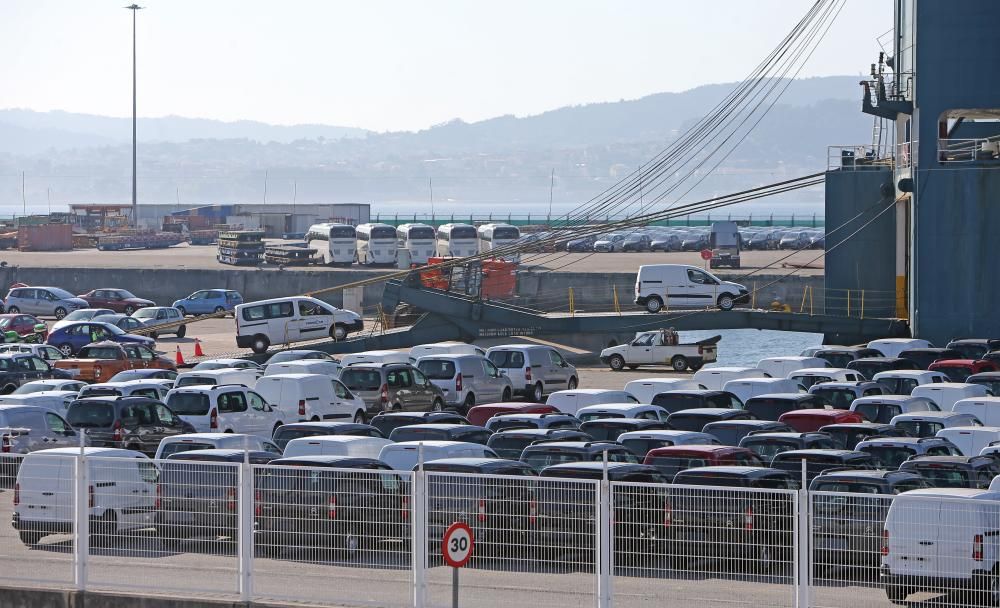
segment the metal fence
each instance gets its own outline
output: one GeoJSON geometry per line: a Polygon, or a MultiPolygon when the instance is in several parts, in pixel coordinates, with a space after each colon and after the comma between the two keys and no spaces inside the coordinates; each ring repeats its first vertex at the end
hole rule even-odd
{"type": "Polygon", "coordinates": [[[84,456],[66,452],[60,456],[0,457],[0,515],[13,525],[0,527],[0,584],[24,587],[136,592],[141,594],[321,605],[450,606],[453,570],[442,562],[441,539],[447,525],[460,520],[473,528],[476,551],[460,575],[460,605],[484,608],[541,605],[555,608],[677,606],[786,606],[792,608],[873,608],[893,605],[980,606],[995,603],[1000,595],[1000,502],[993,493],[947,498],[925,494],[883,495],[872,493],[670,485],[526,476],[480,476],[455,473],[280,466],[84,456]]]}

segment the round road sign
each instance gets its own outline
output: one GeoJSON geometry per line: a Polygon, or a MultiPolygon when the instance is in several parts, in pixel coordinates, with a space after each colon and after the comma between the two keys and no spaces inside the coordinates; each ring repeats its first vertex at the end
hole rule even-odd
{"type": "Polygon", "coordinates": [[[703,249],[700,253],[702,259],[705,260],[711,260],[713,256],[712,251],[709,249],[703,249]]]}
{"type": "Polygon", "coordinates": [[[443,537],[441,547],[444,560],[450,567],[459,568],[464,566],[472,556],[474,544],[473,532],[469,526],[462,522],[454,522],[446,531],[443,537]]]}

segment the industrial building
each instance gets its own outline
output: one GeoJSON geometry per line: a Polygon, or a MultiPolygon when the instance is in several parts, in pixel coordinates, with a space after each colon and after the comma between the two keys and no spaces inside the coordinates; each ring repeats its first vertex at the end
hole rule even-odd
{"type": "Polygon", "coordinates": [[[302,234],[314,223],[331,221],[355,225],[371,221],[370,204],[246,204],[210,205],[181,209],[174,205],[146,204],[138,206],[138,222],[140,226],[157,229],[162,226],[165,217],[170,217],[173,223],[189,217],[191,229],[207,228],[217,225],[240,226],[248,230],[264,230],[267,238],[280,238],[284,236],[302,234]]]}

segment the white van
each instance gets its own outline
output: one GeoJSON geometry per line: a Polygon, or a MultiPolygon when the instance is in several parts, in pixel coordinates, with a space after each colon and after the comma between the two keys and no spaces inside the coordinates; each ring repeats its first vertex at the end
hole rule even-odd
{"type": "Polygon", "coordinates": [[[822,368],[806,368],[797,370],[789,373],[786,377],[791,380],[793,380],[807,389],[816,384],[827,382],[857,382],[866,381],[866,378],[854,370],[842,368],[820,367],[822,368]]]}
{"type": "MultiPolygon", "coordinates": [[[[153,523],[158,471],[152,462],[141,452],[114,448],[82,447],[86,457],[91,541],[91,545],[107,544],[110,536],[123,531],[150,527],[153,523]]],[[[46,535],[72,532],[74,508],[76,458],[82,452],[80,447],[38,450],[25,455],[17,476],[15,492],[18,496],[14,507],[13,524],[25,546],[34,546],[46,535]]]]}
{"type": "Polygon", "coordinates": [[[461,342],[453,341],[417,345],[411,348],[409,352],[409,362],[414,363],[421,357],[436,355],[475,355],[486,356],[486,351],[478,346],[461,342]]]}
{"type": "Polygon", "coordinates": [[[212,449],[233,449],[253,451],[266,451],[281,455],[281,450],[273,442],[254,435],[224,432],[210,432],[206,433],[191,433],[164,437],[160,442],[154,457],[158,460],[167,458],[171,454],[188,451],[212,449]]]}
{"type": "Polygon", "coordinates": [[[437,231],[436,252],[439,257],[462,257],[475,256],[479,251],[478,233],[476,227],[470,224],[448,223],[438,227],[437,231]]]}
{"type": "Polygon", "coordinates": [[[310,227],[306,234],[305,239],[309,247],[316,249],[318,257],[322,258],[323,264],[350,266],[356,261],[356,232],[354,226],[340,223],[320,223],[310,227]]]}
{"type": "Polygon", "coordinates": [[[866,421],[887,424],[896,416],[907,413],[918,413],[930,411],[940,411],[936,403],[926,397],[915,397],[911,395],[873,395],[855,399],[848,410],[859,413],[866,421]]]}
{"type": "Polygon", "coordinates": [[[323,455],[347,456],[356,457],[378,459],[382,448],[394,442],[387,439],[372,437],[336,435],[324,435],[293,439],[288,442],[283,453],[284,457],[323,455]]]}
{"type": "Polygon", "coordinates": [[[793,372],[803,369],[812,369],[829,367],[829,363],[824,359],[814,357],[792,356],[786,357],[771,357],[762,359],[758,361],[757,368],[762,370],[767,373],[772,377],[783,378],[787,377],[793,372]]]}
{"type": "Polygon", "coordinates": [[[651,420],[666,421],[669,414],[666,410],[658,406],[628,403],[610,403],[586,406],[577,411],[576,416],[579,420],[584,422],[598,419],[611,418],[646,419],[651,420]]]}
{"type": "Polygon", "coordinates": [[[690,306],[702,307],[717,306],[723,310],[731,310],[736,304],[749,302],[749,292],[744,285],[723,281],[707,271],[694,266],[672,264],[640,265],[635,284],[635,303],[646,308],[651,313],[659,312],[663,307],[690,306]]]}
{"type": "Polygon", "coordinates": [[[977,456],[986,448],[1000,441],[1000,427],[990,426],[972,426],[968,427],[955,427],[945,428],[937,432],[936,436],[951,441],[966,456],[977,456]]]}
{"type": "Polygon", "coordinates": [[[7,405],[28,405],[42,407],[65,416],[70,403],[76,400],[78,395],[77,391],[68,391],[55,390],[51,391],[43,391],[20,395],[12,394],[13,395],[0,396],[0,406],[7,405]]]}
{"type": "Polygon", "coordinates": [[[585,406],[608,403],[638,403],[637,399],[624,390],[600,389],[576,389],[572,390],[562,390],[551,393],[544,404],[554,407],[562,413],[576,415],[579,410],[585,406]]]}
{"type": "Polygon", "coordinates": [[[174,388],[181,388],[197,386],[238,385],[253,387],[258,378],[257,372],[249,369],[218,369],[212,370],[181,372],[174,381],[174,388]]]}
{"type": "Polygon", "coordinates": [[[263,375],[270,375],[296,373],[305,373],[326,375],[335,378],[339,377],[343,365],[339,362],[331,359],[327,360],[313,359],[301,359],[303,360],[288,361],[269,364],[266,366],[263,375]]]}
{"type": "Polygon", "coordinates": [[[889,424],[913,437],[928,437],[935,436],[941,429],[970,426],[982,426],[981,422],[974,415],[947,411],[927,411],[896,415],[889,424]]]}
{"type": "Polygon", "coordinates": [[[633,380],[625,385],[624,390],[635,398],[639,403],[646,404],[650,404],[655,396],[660,393],[673,390],[697,390],[701,388],[698,382],[692,379],[685,379],[658,377],[633,380]]]}
{"type": "Polygon", "coordinates": [[[349,333],[363,330],[363,320],[356,312],[340,309],[312,297],[296,296],[240,304],[235,307],[236,331],[236,341],[239,348],[250,348],[256,353],[265,353],[272,344],[285,345],[303,341],[327,338],[343,341],[349,333]]]}
{"type": "MultiPolygon", "coordinates": [[[[1000,559],[1000,548],[996,537],[997,522],[1000,518],[1000,492],[979,489],[933,488],[908,491],[897,495],[890,504],[883,533],[883,543],[881,563],[881,579],[889,601],[902,605],[909,594],[926,591],[943,592],[977,587],[985,592],[992,587],[991,581],[1000,559]]],[[[992,602],[984,597],[971,600],[971,605],[986,605],[992,602]]]]}
{"type": "Polygon", "coordinates": [[[243,433],[269,439],[275,430],[285,422],[291,420],[284,411],[274,408],[260,395],[247,387],[239,385],[218,385],[216,386],[197,386],[174,389],[168,392],[164,401],[171,411],[183,420],[193,425],[196,431],[205,432],[216,432],[243,433]]]}
{"type": "Polygon", "coordinates": [[[731,380],[725,383],[721,389],[734,395],[744,404],[750,398],[758,395],[782,393],[798,393],[805,392],[804,388],[796,381],[785,378],[750,378],[744,379],[731,380]]]}
{"type": "Polygon", "coordinates": [[[385,446],[381,449],[378,459],[389,465],[393,470],[413,471],[417,465],[422,455],[423,462],[445,458],[494,458],[498,457],[492,449],[481,444],[466,442],[436,440],[432,441],[417,441],[393,443],[385,446]]]}
{"type": "Polygon", "coordinates": [[[880,384],[891,394],[908,395],[918,386],[926,384],[949,382],[948,376],[940,372],[921,370],[894,370],[877,373],[873,376],[872,380],[880,384]]]}
{"type": "Polygon", "coordinates": [[[696,372],[693,376],[693,380],[706,390],[723,390],[723,386],[729,381],[739,379],[762,378],[769,378],[774,377],[762,369],[748,367],[727,367],[721,366],[704,368],[696,372]]]}
{"type": "Polygon", "coordinates": [[[888,338],[870,341],[867,345],[868,348],[878,350],[884,357],[891,358],[897,358],[901,352],[912,349],[923,348],[932,348],[932,344],[926,340],[910,338],[888,338]]]}
{"type": "Polygon", "coordinates": [[[337,379],[318,374],[278,374],[262,376],[255,385],[255,390],[273,407],[281,411],[285,422],[330,420],[345,419],[360,423],[366,422],[365,402],[353,393],[337,379]]]}
{"type": "Polygon", "coordinates": [[[990,396],[976,398],[962,399],[954,403],[952,410],[957,413],[967,413],[976,416],[984,425],[991,426],[1000,426],[1000,397],[990,396]]]}
{"type": "Polygon", "coordinates": [[[921,396],[929,398],[937,404],[942,411],[951,411],[955,403],[964,399],[987,397],[989,393],[985,385],[962,383],[943,382],[918,386],[910,393],[914,396],[921,396]]]}
{"type": "Polygon", "coordinates": [[[128,396],[145,397],[162,401],[169,390],[161,382],[145,380],[129,380],[131,381],[97,383],[86,386],[79,393],[78,398],[128,396]]]}
{"type": "Polygon", "coordinates": [[[409,353],[403,351],[385,350],[372,350],[349,354],[345,355],[341,357],[341,365],[345,368],[352,365],[363,364],[376,364],[381,365],[389,363],[400,363],[409,364],[411,361],[409,353]]]}

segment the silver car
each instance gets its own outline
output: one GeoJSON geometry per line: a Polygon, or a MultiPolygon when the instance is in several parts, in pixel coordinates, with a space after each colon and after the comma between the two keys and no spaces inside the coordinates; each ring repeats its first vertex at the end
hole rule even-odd
{"type": "Polygon", "coordinates": [[[27,405],[0,405],[0,440],[4,445],[4,452],[23,454],[42,449],[75,446],[79,444],[76,433],[63,417],[47,408],[27,405]]]}
{"type": "Polygon", "coordinates": [[[21,287],[10,289],[6,299],[6,306],[7,312],[12,314],[23,313],[32,314],[38,316],[49,316],[61,320],[68,314],[75,310],[89,307],[88,303],[65,290],[54,287],[21,287]]]}
{"type": "Polygon", "coordinates": [[[502,402],[509,402],[513,393],[513,387],[511,379],[503,374],[491,361],[480,355],[432,355],[418,359],[416,366],[433,384],[440,388],[444,395],[446,404],[457,409],[464,414],[476,404],[502,402]]]}
{"type": "Polygon", "coordinates": [[[514,387],[514,393],[522,395],[532,402],[539,403],[544,402],[544,396],[552,392],[565,389],[572,390],[577,389],[579,376],[575,367],[567,362],[558,351],[551,347],[539,345],[512,344],[492,347],[487,352],[487,357],[500,371],[511,379],[514,387]]]}
{"type": "MultiPolygon", "coordinates": [[[[184,317],[179,309],[174,307],[157,307],[153,306],[140,309],[133,313],[132,317],[142,322],[145,327],[152,328],[164,325],[177,323],[182,321],[184,317]]],[[[186,333],[186,325],[180,325],[152,332],[149,336],[155,339],[160,335],[167,334],[174,334],[179,338],[183,338],[186,333]]]]}

